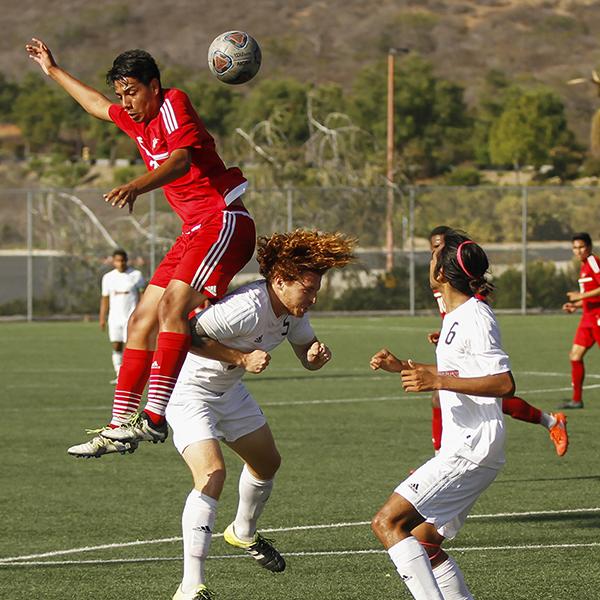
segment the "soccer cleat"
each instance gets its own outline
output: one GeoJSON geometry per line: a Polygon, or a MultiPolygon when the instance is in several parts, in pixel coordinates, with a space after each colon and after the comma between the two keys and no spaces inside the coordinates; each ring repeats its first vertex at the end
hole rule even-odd
{"type": "Polygon", "coordinates": [[[549,434],[551,439],[555,446],[558,456],[563,456],[567,452],[569,440],[567,430],[567,417],[562,413],[550,413],[557,421],[555,425],[549,429],[549,434]]]}
{"type": "Polygon", "coordinates": [[[182,590],[181,585],[180,585],[172,599],[173,600],[214,600],[214,597],[211,591],[204,585],[199,585],[193,592],[185,593],[182,590]]]}
{"type": "Polygon", "coordinates": [[[125,424],[113,429],[107,428],[101,431],[101,435],[111,440],[123,442],[131,442],[150,441],[154,443],[163,442],[168,438],[168,427],[166,421],[159,425],[155,425],[150,419],[146,413],[141,413],[135,413],[125,424]]]}
{"type": "Polygon", "coordinates": [[[234,547],[243,549],[249,554],[264,568],[273,572],[283,572],[286,566],[285,560],[273,545],[273,541],[263,537],[257,532],[251,542],[244,542],[237,537],[234,532],[233,522],[225,529],[223,535],[225,542],[234,547]]]}
{"type": "Polygon", "coordinates": [[[124,442],[109,440],[101,435],[97,435],[88,442],[70,447],[67,451],[71,456],[90,458],[98,458],[106,454],[117,453],[124,455],[127,453],[133,453],[137,448],[137,442],[124,442]]]}
{"type": "Polygon", "coordinates": [[[562,404],[559,408],[570,410],[568,409],[583,409],[584,406],[582,401],[578,402],[572,401],[572,400],[562,404]]]}

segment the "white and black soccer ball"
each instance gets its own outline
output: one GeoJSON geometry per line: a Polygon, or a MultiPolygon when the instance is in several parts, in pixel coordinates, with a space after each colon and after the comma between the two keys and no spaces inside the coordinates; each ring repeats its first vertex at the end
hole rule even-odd
{"type": "Polygon", "coordinates": [[[210,71],[222,82],[235,85],[244,83],[252,79],[260,68],[262,57],[260,48],[255,39],[246,32],[238,31],[228,31],[216,37],[211,44],[208,51],[208,63],[210,71]]]}

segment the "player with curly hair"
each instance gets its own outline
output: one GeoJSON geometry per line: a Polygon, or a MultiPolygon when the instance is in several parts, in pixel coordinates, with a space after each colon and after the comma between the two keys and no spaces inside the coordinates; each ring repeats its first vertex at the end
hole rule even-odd
{"type": "Polygon", "coordinates": [[[355,241],[341,234],[298,230],[259,238],[257,258],[263,279],[243,286],[199,314],[193,321],[193,346],[187,357],[167,408],[167,419],[173,431],[174,443],[192,473],[194,486],[185,503],[182,519],[184,564],[182,581],[173,600],[209,600],[212,596],[205,583],[204,566],[211,541],[218,503],[225,479],[225,464],[220,445],[221,440],[241,457],[244,463],[239,482],[239,503],[235,519],[224,531],[225,542],[252,555],[262,567],[274,572],[283,572],[286,563],[272,543],[257,532],[257,522],[272,491],[274,478],[281,459],[265,417],[257,403],[241,381],[245,372],[260,373],[269,365],[271,357],[269,353],[287,338],[302,365],[309,370],[318,370],[331,360],[331,350],[317,339],[306,313],[316,302],[323,275],[332,268],[342,268],[352,261],[355,241]]]}

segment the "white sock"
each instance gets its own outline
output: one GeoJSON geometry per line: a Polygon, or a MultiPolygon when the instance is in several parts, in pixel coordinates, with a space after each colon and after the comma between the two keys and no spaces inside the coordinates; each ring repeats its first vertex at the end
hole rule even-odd
{"type": "Polygon", "coordinates": [[[123,352],[114,350],[112,352],[112,361],[115,372],[117,376],[119,375],[119,371],[122,364],[123,358],[123,352]]]}
{"type": "Polygon", "coordinates": [[[234,522],[234,529],[235,535],[243,541],[250,541],[253,539],[257,529],[257,522],[264,509],[265,504],[271,493],[273,486],[273,480],[264,481],[258,479],[251,475],[246,465],[244,465],[239,482],[239,501],[237,513],[234,522]]]}
{"type": "Polygon", "coordinates": [[[182,524],[184,555],[183,577],[181,585],[183,593],[193,592],[199,585],[204,583],[204,565],[210,546],[217,510],[218,501],[211,497],[193,488],[187,498],[182,515],[182,524]]]}
{"type": "Polygon", "coordinates": [[[430,561],[427,554],[415,537],[409,536],[388,549],[388,553],[400,576],[416,600],[444,600],[444,599],[432,570],[430,561]]]}
{"type": "Polygon", "coordinates": [[[543,412],[542,411],[540,420],[540,424],[547,428],[548,430],[555,426],[557,422],[557,420],[553,415],[548,413],[543,412]]]}
{"type": "Polygon", "coordinates": [[[433,573],[440,589],[443,595],[444,600],[474,600],[465,582],[463,575],[459,567],[450,556],[448,559],[433,569],[433,573]]]}

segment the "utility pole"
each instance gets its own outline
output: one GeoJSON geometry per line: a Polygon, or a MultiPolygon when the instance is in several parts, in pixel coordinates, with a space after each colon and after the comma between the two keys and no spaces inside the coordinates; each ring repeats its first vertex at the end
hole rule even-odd
{"type": "Polygon", "coordinates": [[[391,272],[394,266],[394,232],[393,228],[394,206],[394,82],[395,56],[399,53],[409,53],[409,48],[391,48],[388,50],[387,73],[387,167],[386,173],[387,187],[386,228],[386,272],[391,272]]]}

